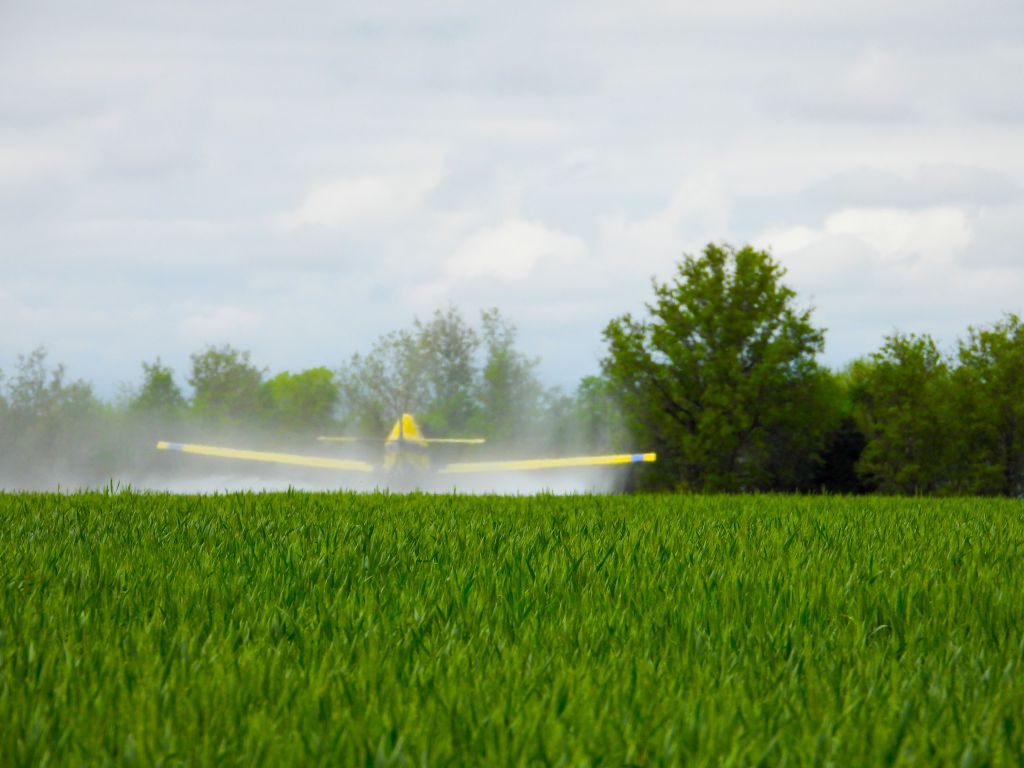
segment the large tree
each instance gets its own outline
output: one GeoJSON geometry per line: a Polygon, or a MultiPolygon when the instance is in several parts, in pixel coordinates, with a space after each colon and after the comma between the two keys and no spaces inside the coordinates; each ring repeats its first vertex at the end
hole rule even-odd
{"type": "Polygon", "coordinates": [[[430,401],[425,372],[424,356],[415,333],[407,330],[390,332],[376,340],[368,354],[357,353],[336,373],[340,384],[344,419],[361,432],[369,436],[384,434],[398,416],[404,412],[421,413],[428,407],[430,401]]]}
{"type": "Polygon", "coordinates": [[[957,470],[964,478],[963,491],[1014,496],[1024,493],[1024,324],[1018,316],[1010,314],[989,328],[969,328],[968,337],[960,343],[958,353],[959,366],[954,375],[957,430],[958,435],[957,470]]]}
{"type": "Polygon", "coordinates": [[[187,403],[174,378],[173,369],[163,365],[159,357],[152,363],[142,363],[143,373],[143,382],[141,387],[132,397],[129,404],[130,411],[163,421],[179,416],[185,410],[187,403]]]}
{"type": "Polygon", "coordinates": [[[108,409],[95,397],[89,384],[81,380],[68,381],[64,365],[49,366],[45,349],[39,348],[26,355],[20,355],[13,376],[6,380],[5,392],[7,404],[2,413],[3,419],[0,423],[0,477],[7,475],[14,483],[31,485],[38,481],[48,481],[55,477],[70,476],[70,469],[79,470],[102,463],[110,449],[110,434],[101,434],[108,409]]]}
{"type": "Polygon", "coordinates": [[[425,427],[437,434],[457,434],[466,431],[478,409],[476,386],[478,372],[477,355],[480,344],[479,336],[453,305],[444,311],[436,310],[429,322],[415,321],[414,329],[421,356],[423,382],[428,392],[429,405],[422,413],[422,420],[425,427]]]}
{"type": "Polygon", "coordinates": [[[515,347],[515,328],[494,309],[482,312],[480,330],[474,329],[454,307],[436,311],[429,321],[415,320],[411,329],[394,331],[378,339],[368,354],[355,354],[338,373],[342,395],[342,409],[345,420],[369,436],[383,433],[401,412],[417,413],[427,431],[435,436],[477,434],[492,438],[518,436],[533,422],[543,390],[533,373],[537,362],[521,354],[515,347]]]}
{"type": "Polygon", "coordinates": [[[951,473],[950,368],[933,339],[927,335],[894,333],[886,338],[882,349],[865,360],[856,361],[849,370],[855,417],[867,441],[858,464],[858,472],[882,493],[919,494],[956,491],[951,473]]]}
{"type": "Polygon", "coordinates": [[[193,408],[197,414],[208,420],[223,422],[256,422],[266,418],[270,403],[268,395],[263,386],[264,371],[252,364],[249,351],[240,351],[228,344],[221,347],[210,346],[200,353],[191,354],[192,371],[188,382],[194,388],[193,408]]]}
{"type": "Polygon", "coordinates": [[[766,251],[709,244],[699,256],[685,256],[668,283],[654,283],[655,301],[647,306],[649,318],[641,321],[627,314],[610,322],[603,333],[609,348],[602,367],[612,383],[638,442],[659,452],[656,480],[660,485],[707,490],[769,489],[796,485],[803,467],[810,470],[830,424],[833,410],[823,389],[824,376],[814,360],[825,344],[823,330],[812,324],[810,308],[797,308],[795,292],[781,282],[786,271],[766,251]]]}
{"type": "Polygon", "coordinates": [[[283,372],[264,383],[272,405],[272,418],[278,429],[291,432],[310,433],[324,430],[332,426],[339,401],[339,388],[332,371],[323,367],[317,367],[295,374],[283,372]]]}
{"type": "Polygon", "coordinates": [[[527,357],[516,348],[516,329],[494,308],[481,313],[482,332],[486,354],[477,389],[481,411],[479,429],[489,438],[498,440],[521,438],[535,430],[544,390],[536,375],[537,359],[527,357]]]}
{"type": "Polygon", "coordinates": [[[12,416],[32,428],[51,431],[61,423],[81,419],[100,406],[93,393],[91,385],[82,380],[68,381],[63,364],[50,367],[47,363],[47,351],[41,347],[26,355],[19,355],[15,374],[7,383],[7,401],[12,416]]]}

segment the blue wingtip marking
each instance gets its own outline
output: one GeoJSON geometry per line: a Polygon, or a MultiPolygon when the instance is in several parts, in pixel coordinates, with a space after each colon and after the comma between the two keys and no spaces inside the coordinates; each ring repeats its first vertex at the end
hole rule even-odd
{"type": "Polygon", "coordinates": [[[644,454],[632,454],[630,458],[630,463],[643,463],[645,459],[644,458],[644,454]]]}
{"type": "Polygon", "coordinates": [[[183,451],[183,444],[179,443],[171,442],[167,442],[167,450],[172,451],[183,451]]]}

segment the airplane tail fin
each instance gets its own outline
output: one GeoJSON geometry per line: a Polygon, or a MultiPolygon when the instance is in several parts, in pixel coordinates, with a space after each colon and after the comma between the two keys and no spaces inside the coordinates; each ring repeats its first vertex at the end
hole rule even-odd
{"type": "Polygon", "coordinates": [[[404,412],[395,423],[385,442],[392,442],[403,440],[407,442],[420,443],[424,443],[424,437],[418,424],[412,415],[404,412]]]}
{"type": "Polygon", "coordinates": [[[386,440],[386,444],[401,440],[422,445],[437,444],[448,444],[479,445],[485,442],[484,438],[427,438],[412,414],[403,413],[400,419],[396,421],[386,440]]]}

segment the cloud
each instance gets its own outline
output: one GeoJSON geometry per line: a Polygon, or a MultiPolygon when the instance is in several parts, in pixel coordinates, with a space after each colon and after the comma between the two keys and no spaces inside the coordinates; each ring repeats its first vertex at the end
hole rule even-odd
{"type": "Polygon", "coordinates": [[[977,214],[972,223],[972,240],[969,247],[959,256],[959,260],[966,268],[973,269],[1004,268],[1015,269],[1024,269],[1024,204],[1019,203],[1011,205],[984,207],[977,214]]]}
{"type": "MultiPolygon", "coordinates": [[[[829,215],[820,227],[805,226],[768,230],[754,239],[757,246],[770,248],[788,271],[786,282],[817,307],[816,318],[830,329],[829,343],[835,354],[831,362],[841,362],[876,348],[884,334],[897,330],[932,333],[949,344],[970,325],[991,321],[1005,311],[1020,311],[1024,300],[1024,260],[974,263],[967,258],[991,224],[989,215],[948,206],[916,210],[894,209],[844,209],[829,215]]],[[[1017,228],[1018,242],[1024,246],[1024,230],[1017,228]]]]}
{"type": "Polygon", "coordinates": [[[416,210],[427,194],[440,183],[442,177],[439,169],[395,174],[370,174],[336,179],[328,182],[313,185],[297,209],[280,217],[277,222],[285,232],[308,227],[342,231],[370,227],[399,218],[416,210]]]}
{"type": "Polygon", "coordinates": [[[966,213],[956,208],[944,207],[915,211],[892,209],[851,209],[838,212],[826,219],[825,228],[826,233],[858,237],[882,254],[941,263],[949,263],[951,255],[962,249],[970,239],[966,213]]]}
{"type": "Polygon", "coordinates": [[[445,263],[447,275],[458,280],[489,278],[505,281],[522,281],[528,278],[540,264],[549,269],[581,261],[587,252],[586,244],[577,237],[553,230],[538,222],[514,219],[491,228],[482,229],[469,237],[445,263]]]}
{"type": "Polygon", "coordinates": [[[487,9],[462,0],[356,7],[316,0],[295,11],[267,2],[214,4],[185,0],[170,10],[112,0],[100,0],[79,11],[30,2],[0,12],[0,217],[3,296],[0,361],[42,342],[76,374],[102,381],[138,375],[138,362],[158,354],[181,365],[198,344],[230,340],[273,369],[338,362],[384,332],[452,301],[468,313],[496,304],[521,326],[524,351],[545,356],[544,376],[567,385],[595,368],[602,326],[614,315],[643,309],[653,275],[665,279],[683,253],[695,253],[708,241],[736,243],[767,235],[803,299],[815,301],[840,360],[871,349],[887,329],[910,323],[953,334],[1019,302],[1024,173],[1021,2],[888,3],[878,0],[843,5],[797,0],[771,5],[743,0],[707,5],[640,0],[639,10],[606,0],[555,8],[538,0],[487,9]]]}
{"type": "Polygon", "coordinates": [[[877,168],[863,167],[845,170],[809,185],[799,196],[801,205],[805,207],[816,204],[827,206],[832,210],[842,207],[913,209],[946,205],[959,205],[971,207],[1003,204],[1024,198],[1024,187],[1002,172],[983,167],[946,164],[925,164],[907,173],[895,173],[877,168]]]}
{"type": "Polygon", "coordinates": [[[923,99],[927,90],[918,69],[906,55],[872,45],[859,51],[851,59],[835,55],[824,58],[817,67],[794,79],[778,79],[761,95],[768,107],[794,112],[802,117],[819,121],[884,122],[912,120],[923,116],[923,99]]]}
{"type": "Polygon", "coordinates": [[[971,240],[968,220],[963,211],[955,208],[936,208],[922,211],[891,209],[845,209],[830,215],[819,229],[805,226],[768,230],[754,239],[754,245],[772,250],[781,257],[793,282],[811,293],[834,291],[856,291],[869,281],[872,286],[898,284],[900,291],[913,288],[923,279],[940,271],[947,271],[955,264],[954,257],[971,240]]]}
{"type": "Polygon", "coordinates": [[[630,272],[643,274],[645,278],[655,274],[661,275],[686,252],[697,251],[708,242],[722,240],[729,227],[730,201],[724,189],[721,177],[713,173],[702,173],[687,178],[678,183],[666,205],[646,214],[636,215],[615,214],[605,217],[600,223],[600,248],[609,264],[626,269],[630,272]]]}

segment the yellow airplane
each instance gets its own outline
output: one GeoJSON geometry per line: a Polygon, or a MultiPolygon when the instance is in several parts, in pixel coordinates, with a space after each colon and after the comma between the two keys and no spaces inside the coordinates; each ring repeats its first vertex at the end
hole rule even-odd
{"type": "MultiPolygon", "coordinates": [[[[399,418],[384,441],[384,462],[379,466],[363,461],[347,459],[247,450],[177,442],[161,441],[155,446],[159,450],[222,458],[365,473],[382,472],[390,476],[413,478],[428,473],[431,468],[428,455],[429,446],[433,444],[482,444],[485,440],[478,438],[425,438],[413,415],[405,413],[399,418]]],[[[647,463],[656,461],[656,453],[648,452],[574,457],[449,463],[437,468],[436,473],[443,475],[500,472],[516,472],[536,470],[647,463]]],[[[357,442],[359,438],[337,437],[319,437],[324,442],[357,442]]]]}

